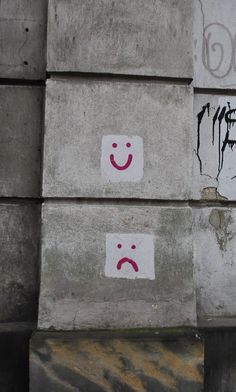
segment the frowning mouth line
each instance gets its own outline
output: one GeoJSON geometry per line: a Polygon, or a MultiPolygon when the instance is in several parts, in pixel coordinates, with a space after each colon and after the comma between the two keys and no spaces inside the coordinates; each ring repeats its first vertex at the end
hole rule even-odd
{"type": "Polygon", "coordinates": [[[113,166],[114,167],[118,170],[123,171],[121,170],[126,170],[130,165],[132,161],[133,157],[132,153],[131,155],[130,153],[128,156],[127,162],[123,165],[118,165],[116,162],[113,154],[111,154],[110,157],[110,161],[113,166]]]}
{"type": "Polygon", "coordinates": [[[137,263],[133,260],[126,257],[125,257],[121,259],[120,259],[117,264],[117,268],[119,271],[124,263],[128,263],[132,265],[132,266],[136,273],[139,270],[138,267],[137,263]]]}

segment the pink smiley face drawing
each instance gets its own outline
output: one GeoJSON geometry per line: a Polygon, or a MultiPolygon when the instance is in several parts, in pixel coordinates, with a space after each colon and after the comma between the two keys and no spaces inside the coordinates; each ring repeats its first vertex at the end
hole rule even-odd
{"type": "Polygon", "coordinates": [[[101,167],[102,177],[112,182],[136,182],[141,180],[143,176],[143,142],[141,137],[137,136],[113,135],[107,135],[102,137],[102,144],[101,167]]]}
{"type": "Polygon", "coordinates": [[[155,279],[154,256],[154,236],[147,234],[132,234],[106,233],[106,253],[105,276],[107,277],[133,279],[148,279],[152,280],[155,279]]]}
{"type": "MultiPolygon", "coordinates": [[[[133,158],[133,154],[129,154],[126,163],[123,165],[118,165],[115,159],[114,154],[110,154],[110,161],[113,167],[118,170],[124,170],[129,169],[127,168],[131,165],[133,158]]],[[[131,143],[129,142],[127,142],[126,145],[127,148],[129,148],[131,147],[131,143]]],[[[112,147],[115,148],[117,148],[117,143],[112,143],[112,147]]]]}

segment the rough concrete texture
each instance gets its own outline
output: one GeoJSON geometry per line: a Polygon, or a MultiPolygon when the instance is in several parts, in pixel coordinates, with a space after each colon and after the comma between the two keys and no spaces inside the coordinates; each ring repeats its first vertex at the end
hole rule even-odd
{"type": "Polygon", "coordinates": [[[42,79],[45,77],[46,65],[46,24],[47,0],[30,1],[28,0],[1,0],[0,5],[0,34],[1,38],[0,53],[0,78],[42,79]]]}
{"type": "Polygon", "coordinates": [[[30,322],[37,320],[38,284],[38,257],[39,235],[39,206],[35,205],[11,204],[1,204],[0,207],[0,268],[0,323],[15,322],[30,322]]]}
{"type": "Polygon", "coordinates": [[[192,141],[191,136],[192,112],[192,91],[190,87],[174,85],[165,85],[146,82],[111,81],[83,79],[59,80],[50,80],[47,85],[46,120],[44,155],[44,169],[43,194],[47,197],[94,197],[168,199],[188,199],[190,195],[192,164],[192,141]],[[117,163],[122,166],[127,162],[130,150],[133,155],[133,160],[127,171],[127,176],[124,175],[125,170],[117,170],[111,164],[109,158],[113,153],[117,163]],[[113,140],[104,139],[105,135],[114,135],[113,140]],[[109,170],[104,170],[104,159],[106,159],[109,170]],[[110,173],[110,168],[118,175],[120,179],[110,173]],[[127,136],[127,141],[122,139],[120,135],[127,136]],[[141,147],[141,139],[143,146],[143,156],[141,147]],[[139,163],[144,160],[144,167],[139,163]],[[112,148],[115,142],[117,148],[112,148]]]}
{"type": "Polygon", "coordinates": [[[115,338],[99,339],[99,334],[96,334],[96,338],[87,338],[70,334],[37,333],[31,341],[30,366],[30,381],[31,392],[54,392],[58,391],[63,392],[77,391],[84,392],[111,392],[115,391],[142,392],[158,391],[165,392],[201,392],[203,387],[203,376],[202,372],[203,362],[203,344],[195,338],[175,339],[158,342],[156,337],[143,340],[134,336],[130,339],[115,338]]]}
{"type": "Polygon", "coordinates": [[[236,326],[236,290],[235,286],[236,272],[236,244],[235,240],[236,232],[236,214],[233,208],[219,208],[210,208],[196,209],[194,212],[194,248],[195,270],[195,276],[197,291],[197,312],[199,325],[212,326],[236,326]]]}
{"type": "Polygon", "coordinates": [[[219,95],[196,94],[194,98],[194,124],[193,128],[194,136],[194,155],[193,192],[193,197],[199,199],[236,200],[236,138],[235,134],[236,128],[235,124],[236,120],[235,114],[236,110],[236,97],[219,95]]]}
{"type": "Polygon", "coordinates": [[[49,4],[48,31],[47,70],[52,71],[68,71],[125,74],[192,78],[193,74],[192,55],[192,2],[188,0],[122,0],[118,1],[102,0],[72,0],[68,1],[62,0],[51,0],[49,4]]]}
{"type": "Polygon", "coordinates": [[[0,86],[0,121],[1,125],[0,130],[0,196],[37,197],[40,193],[40,160],[41,138],[43,95],[43,90],[41,87],[19,86],[0,86]]]}
{"type": "Polygon", "coordinates": [[[198,87],[213,88],[227,88],[232,89],[236,87],[235,76],[236,69],[235,60],[235,26],[236,4],[234,1],[211,0],[194,0],[194,86],[198,87]]]}
{"type": "MultiPolygon", "coordinates": [[[[43,206],[41,291],[40,292],[39,329],[46,329],[51,328],[68,330],[86,328],[129,328],[181,326],[195,325],[195,300],[193,282],[192,249],[192,240],[191,231],[192,219],[191,208],[170,208],[123,205],[97,205],[66,203],[53,204],[48,202],[43,206]],[[155,239],[155,280],[143,279],[126,279],[118,276],[114,278],[105,276],[106,248],[106,233],[132,233],[153,235],[155,239]]],[[[122,242],[122,247],[117,246],[116,251],[122,253],[113,261],[118,263],[119,258],[127,256],[135,261],[137,253],[142,243],[136,243],[137,249],[132,249],[122,242]]],[[[133,268],[128,262],[121,268],[133,268]]],[[[118,236],[117,245],[121,242],[118,236]]]]}

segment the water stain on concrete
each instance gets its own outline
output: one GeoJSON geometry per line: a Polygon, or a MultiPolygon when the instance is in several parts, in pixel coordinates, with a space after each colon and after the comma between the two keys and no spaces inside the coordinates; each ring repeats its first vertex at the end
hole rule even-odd
{"type": "Polygon", "coordinates": [[[233,238],[233,235],[231,229],[230,231],[230,226],[232,222],[232,217],[229,210],[228,211],[216,209],[213,209],[210,214],[209,219],[210,224],[214,227],[217,240],[218,243],[221,251],[226,251],[228,242],[233,238]]]}

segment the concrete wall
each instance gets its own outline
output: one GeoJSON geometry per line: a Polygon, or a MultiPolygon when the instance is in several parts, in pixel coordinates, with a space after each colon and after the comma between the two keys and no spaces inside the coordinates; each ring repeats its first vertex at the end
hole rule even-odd
{"type": "Polygon", "coordinates": [[[185,0],[180,1],[172,0],[123,0],[119,1],[97,0],[89,0],[85,2],[81,0],[64,1],[54,0],[49,2],[48,27],[47,70],[51,72],[87,72],[172,77],[191,78],[193,74],[192,43],[192,2],[185,0]]]}
{"type": "Polygon", "coordinates": [[[210,326],[235,326],[235,310],[233,305],[235,298],[233,279],[235,272],[234,260],[235,256],[234,242],[235,230],[234,226],[235,178],[235,120],[235,98],[234,31],[234,18],[236,10],[234,2],[206,1],[195,0],[194,5],[194,76],[193,85],[197,87],[194,97],[193,148],[194,152],[193,161],[193,198],[197,200],[205,200],[209,208],[195,209],[194,214],[194,236],[195,270],[197,301],[197,310],[199,325],[210,326]]]}
{"type": "MultiPolygon", "coordinates": [[[[25,363],[26,356],[21,344],[26,344],[38,315],[38,332],[32,341],[31,356],[31,391],[36,391],[43,387],[45,391],[78,389],[83,391],[148,390],[199,392],[203,387],[203,377],[199,369],[203,362],[203,344],[195,330],[189,338],[187,327],[235,327],[236,316],[234,280],[235,274],[235,155],[235,41],[234,24],[236,9],[233,1],[183,0],[89,0],[11,1],[1,0],[0,5],[0,121],[0,221],[1,265],[0,342],[6,337],[15,336],[16,351],[25,363]],[[125,344],[118,335],[105,338],[100,329],[120,329],[128,330],[130,334],[125,344]],[[180,328],[183,337],[174,338],[176,331],[170,331],[168,347],[163,343],[161,328],[166,334],[170,326],[180,328]],[[96,329],[88,339],[82,336],[81,328],[96,329]],[[149,343],[140,331],[147,328],[149,343]],[[43,96],[47,69],[46,92],[43,96]]],[[[6,380],[18,374],[12,348],[9,352],[9,366],[3,367],[4,361],[0,355],[0,372],[6,380]]],[[[230,373],[229,381],[219,386],[219,392],[234,392],[233,378],[230,373]]],[[[215,380],[207,372],[206,392],[218,392],[215,380]]],[[[28,371],[17,385],[18,391],[27,385],[28,371]]],[[[210,338],[207,333],[206,349],[210,353],[210,338]]],[[[8,392],[6,385],[0,379],[0,389],[8,392]]]]}
{"type": "Polygon", "coordinates": [[[39,226],[40,208],[35,204],[10,204],[0,204],[1,225],[0,230],[0,242],[1,246],[0,263],[0,291],[1,295],[0,310],[0,323],[19,322],[32,322],[37,320],[37,312],[39,275],[38,271],[39,237],[39,226]]]}
{"type": "Polygon", "coordinates": [[[236,6],[234,1],[229,1],[223,2],[220,0],[194,0],[194,86],[204,88],[231,89],[235,89],[235,47],[234,43],[235,35],[235,20],[236,6]]]}
{"type": "MultiPolygon", "coordinates": [[[[43,166],[43,195],[45,199],[42,217],[41,285],[38,328],[62,330],[100,329],[202,326],[235,326],[235,317],[233,278],[235,273],[234,258],[234,208],[226,203],[235,201],[234,182],[234,97],[232,92],[234,71],[233,4],[201,1],[127,1],[113,2],[101,0],[89,2],[54,0],[49,2],[48,23],[47,68],[51,79],[47,82],[43,166]]],[[[39,388],[37,377],[41,376],[46,389],[55,388],[60,379],[85,390],[113,390],[114,370],[109,370],[110,377],[94,378],[90,368],[86,374],[79,370],[75,375],[71,370],[81,348],[77,332],[73,341],[76,347],[73,352],[60,333],[56,344],[52,334],[40,336],[40,346],[32,344],[32,390],[39,388]],[[44,371],[45,361],[40,359],[40,353],[45,349],[50,358],[47,375],[44,371]],[[53,363],[67,363],[65,372],[55,370],[53,363]]],[[[141,379],[141,387],[127,383],[129,390],[151,390],[159,384],[145,384],[141,379]]],[[[203,379],[188,386],[191,391],[202,389],[203,379]]],[[[179,391],[186,390],[186,385],[177,383],[171,388],[179,391]]],[[[85,341],[82,346],[87,354],[91,343],[85,341]]],[[[162,391],[169,391],[170,385],[161,384],[162,391]]],[[[116,373],[116,381],[120,385],[121,375],[116,373]]],[[[130,352],[137,351],[127,342],[130,352]]],[[[117,343],[109,341],[109,348],[117,343]]],[[[107,355],[104,347],[103,358],[107,355]]]]}
{"type": "Polygon", "coordinates": [[[43,207],[43,227],[42,266],[39,317],[39,328],[46,329],[50,327],[63,330],[68,330],[87,328],[133,328],[194,326],[196,321],[193,276],[191,230],[191,210],[187,208],[164,208],[141,206],[120,206],[65,204],[47,204],[43,207]],[[119,269],[119,259],[124,261],[119,269]]]}
{"type": "Polygon", "coordinates": [[[0,78],[23,79],[28,79],[39,80],[45,78],[46,64],[46,55],[45,51],[46,37],[47,1],[47,0],[34,1],[22,0],[1,0],[0,11],[1,9],[0,26],[1,45],[0,48],[0,78]]]}
{"type": "Polygon", "coordinates": [[[41,165],[41,152],[44,100],[44,80],[46,76],[46,35],[47,1],[9,0],[0,0],[0,157],[0,299],[0,390],[4,392],[26,392],[29,388],[29,340],[37,322],[38,312],[39,278],[40,225],[41,165]]]}
{"type": "Polygon", "coordinates": [[[197,294],[197,312],[200,326],[235,326],[235,316],[236,312],[235,303],[236,295],[234,282],[236,274],[235,259],[235,237],[236,233],[235,222],[235,210],[232,208],[227,208],[211,207],[213,208],[196,209],[194,213],[194,243],[195,271],[197,294]]]}
{"type": "Polygon", "coordinates": [[[45,138],[44,146],[43,193],[44,197],[94,197],[156,199],[186,199],[190,198],[192,161],[192,140],[190,132],[192,120],[192,90],[187,86],[169,85],[149,82],[115,81],[111,80],[75,79],[51,79],[47,84],[45,138]],[[132,161],[129,167],[123,171],[122,168],[130,155],[132,155],[132,161]],[[110,163],[111,154],[120,168],[115,167],[110,163]]]}
{"type": "Polygon", "coordinates": [[[236,98],[232,95],[214,95],[213,92],[210,94],[196,94],[194,98],[194,163],[193,186],[193,197],[197,199],[206,199],[210,197],[216,200],[236,200],[236,178],[235,165],[236,161],[235,136],[235,124],[236,98]],[[215,196],[212,191],[213,187],[215,190],[215,196]]]}
{"type": "Polygon", "coordinates": [[[43,88],[39,86],[17,86],[11,85],[6,86],[2,85],[0,88],[0,103],[1,107],[0,118],[1,122],[0,149],[1,158],[0,165],[0,197],[39,197],[41,184],[41,150],[43,114],[43,88]]]}

